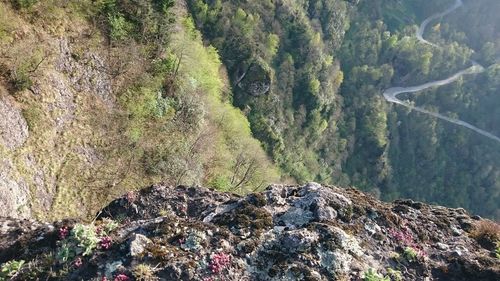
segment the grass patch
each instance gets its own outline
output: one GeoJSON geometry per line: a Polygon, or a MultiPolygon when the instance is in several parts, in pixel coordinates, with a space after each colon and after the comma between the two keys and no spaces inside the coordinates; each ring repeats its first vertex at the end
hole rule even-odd
{"type": "Polygon", "coordinates": [[[476,224],[474,229],[471,233],[471,237],[473,237],[480,245],[489,250],[494,251],[500,242],[500,225],[492,221],[488,220],[482,220],[476,224]]]}

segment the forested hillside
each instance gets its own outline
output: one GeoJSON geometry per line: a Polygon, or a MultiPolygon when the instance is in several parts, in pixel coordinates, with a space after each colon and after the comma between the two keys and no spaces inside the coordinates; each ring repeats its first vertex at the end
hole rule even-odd
{"type": "Polygon", "coordinates": [[[301,1],[217,1],[189,0],[190,9],[197,25],[209,43],[219,50],[233,86],[233,103],[244,111],[250,120],[252,131],[284,172],[300,182],[312,180],[345,185],[350,184],[362,189],[371,191],[385,199],[405,197],[453,206],[463,206],[481,214],[498,217],[500,213],[500,144],[467,129],[386,102],[381,94],[385,89],[395,86],[410,86],[446,78],[471,65],[471,59],[479,61],[487,70],[482,74],[463,77],[449,85],[405,97],[415,104],[450,117],[464,120],[492,134],[500,135],[499,124],[499,66],[496,62],[499,55],[498,19],[495,12],[500,10],[498,1],[467,1],[451,15],[432,21],[423,36],[440,47],[420,43],[415,36],[416,29],[424,19],[453,5],[455,0],[429,1],[418,0],[382,1],[305,0],[301,1]]]}
{"type": "Polygon", "coordinates": [[[343,75],[336,54],[340,47],[349,24],[348,17],[349,4],[343,1],[209,1],[194,0],[189,2],[195,21],[213,46],[219,50],[228,71],[234,90],[233,103],[245,111],[250,121],[254,135],[263,142],[268,152],[287,174],[300,181],[315,179],[319,181],[331,181],[334,173],[340,173],[340,167],[332,164],[331,160],[341,157],[339,153],[345,145],[345,140],[340,139],[334,122],[341,113],[341,100],[337,92],[343,80],[343,75]],[[319,151],[324,148],[328,150],[319,158],[319,151]]]}
{"type": "MultiPolygon", "coordinates": [[[[399,190],[399,194],[387,198],[391,199],[400,196],[411,196],[424,200],[469,208],[479,213],[500,218],[500,144],[466,129],[444,123],[425,116],[398,112],[397,119],[392,120],[396,126],[400,119],[398,130],[390,132],[399,144],[391,147],[391,158],[393,162],[394,174],[390,189],[399,190]]],[[[426,36],[431,40],[445,46],[450,52],[458,46],[466,46],[471,49],[471,58],[481,63],[487,69],[483,73],[469,77],[438,89],[424,92],[414,99],[415,103],[445,114],[451,117],[466,121],[497,136],[500,136],[500,102],[499,65],[496,58],[500,56],[499,28],[500,23],[493,13],[500,10],[500,3],[496,1],[466,1],[464,6],[444,19],[441,23],[435,21],[426,36]]],[[[446,77],[449,72],[437,71],[441,77],[446,77]]]]}
{"type": "MultiPolygon", "coordinates": [[[[380,161],[387,159],[385,170],[375,170],[374,175],[384,175],[382,183],[378,179],[366,182],[364,175],[356,185],[375,185],[381,188],[382,198],[393,199],[400,197],[409,197],[430,202],[466,207],[482,214],[497,216],[499,211],[500,173],[499,143],[486,138],[468,130],[419,113],[409,112],[404,108],[396,106],[386,110],[388,114],[388,142],[387,155],[379,157],[380,161]]],[[[500,132],[497,125],[500,117],[498,113],[499,89],[494,80],[498,79],[498,73],[494,73],[498,65],[487,64],[488,59],[483,52],[474,52],[474,43],[476,39],[468,39],[464,32],[447,22],[435,22],[430,24],[430,30],[424,35],[432,42],[438,43],[443,48],[436,48],[416,42],[413,36],[409,38],[400,35],[393,46],[386,50],[382,47],[379,52],[379,64],[387,63],[394,69],[391,85],[404,86],[445,78],[466,67],[469,58],[480,60],[487,69],[484,73],[462,79],[452,84],[417,94],[415,104],[451,117],[464,120],[498,136],[500,132]],[[448,35],[440,37],[441,30],[448,35]],[[394,57],[382,58],[380,54],[385,55],[394,57]],[[457,41],[450,38],[462,38],[457,41]]],[[[348,161],[353,160],[354,175],[362,172],[364,168],[363,157],[357,158],[355,154],[348,161]]],[[[457,11],[468,15],[475,6],[488,4],[471,1],[457,11]]],[[[468,16],[461,22],[469,22],[471,26],[482,17],[468,16]]],[[[498,10],[498,4],[491,0],[490,10],[498,10]]],[[[483,38],[484,42],[498,39],[493,33],[490,38],[483,38]]],[[[443,7],[436,7],[430,11],[443,11],[443,7]]],[[[413,31],[406,31],[411,36],[413,31]]],[[[346,96],[350,93],[342,93],[346,96]]]]}

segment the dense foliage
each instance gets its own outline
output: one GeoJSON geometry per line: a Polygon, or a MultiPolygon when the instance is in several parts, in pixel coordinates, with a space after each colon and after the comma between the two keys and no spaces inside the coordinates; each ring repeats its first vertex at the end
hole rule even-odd
{"type": "Polygon", "coordinates": [[[233,84],[233,102],[247,114],[253,131],[285,173],[300,182],[312,180],[340,184],[351,184],[365,190],[370,190],[386,199],[406,197],[453,206],[463,206],[481,214],[498,216],[500,197],[500,172],[498,143],[484,138],[473,132],[397,106],[391,106],[383,99],[382,92],[389,87],[415,85],[448,77],[470,65],[470,59],[478,60],[488,68],[484,74],[466,77],[448,86],[427,91],[409,99],[417,104],[453,117],[458,117],[496,135],[500,134],[493,124],[498,124],[498,64],[494,64],[499,54],[497,7],[496,1],[468,1],[451,16],[431,22],[424,36],[442,47],[438,48],[419,42],[415,36],[416,27],[427,17],[452,5],[453,0],[433,1],[406,0],[402,1],[328,1],[314,0],[292,1],[222,1],[190,0],[190,9],[199,28],[220,52],[233,84]],[[263,91],[256,91],[258,85],[269,86],[263,91]]]}
{"type": "Polygon", "coordinates": [[[197,24],[219,51],[227,68],[234,88],[233,102],[247,113],[254,133],[264,144],[268,152],[280,165],[285,172],[299,181],[315,180],[327,182],[331,180],[335,169],[326,158],[338,158],[337,152],[344,142],[339,137],[333,116],[340,114],[338,89],[343,80],[343,74],[335,57],[348,26],[348,4],[344,1],[213,1],[194,0],[189,2],[197,24]],[[324,156],[318,157],[321,149],[328,149],[324,156]]]}

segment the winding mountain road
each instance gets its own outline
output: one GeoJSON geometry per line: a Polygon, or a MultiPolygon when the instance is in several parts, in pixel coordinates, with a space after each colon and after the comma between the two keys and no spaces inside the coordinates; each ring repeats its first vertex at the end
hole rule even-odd
{"type": "MultiPolygon", "coordinates": [[[[405,93],[415,93],[430,88],[446,85],[454,82],[464,75],[476,74],[484,71],[484,67],[473,61],[472,62],[472,66],[464,70],[460,71],[452,76],[443,80],[435,81],[416,86],[408,87],[395,87],[385,90],[383,94],[384,98],[389,102],[401,105],[411,109],[434,117],[472,130],[482,135],[498,142],[500,142],[500,138],[471,124],[461,120],[448,117],[441,114],[424,109],[413,105],[408,102],[398,99],[398,95],[405,93]]],[[[423,35],[428,24],[432,21],[439,18],[444,17],[463,5],[462,0],[456,0],[453,6],[452,6],[445,11],[431,16],[422,23],[417,31],[416,35],[417,39],[421,42],[436,47],[440,47],[428,41],[423,38],[423,35]]]]}

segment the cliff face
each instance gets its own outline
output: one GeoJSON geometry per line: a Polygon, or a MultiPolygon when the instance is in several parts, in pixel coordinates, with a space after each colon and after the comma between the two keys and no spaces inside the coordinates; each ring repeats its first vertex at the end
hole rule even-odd
{"type": "Polygon", "coordinates": [[[81,224],[74,221],[62,221],[51,224],[1,218],[0,239],[0,261],[15,280],[41,279],[62,280],[360,280],[473,280],[500,280],[500,265],[494,244],[499,237],[497,224],[469,214],[462,209],[452,209],[405,200],[384,203],[358,191],[310,183],[304,186],[273,185],[263,192],[242,197],[198,187],[172,187],[156,185],[139,192],[131,192],[111,203],[99,213],[93,224],[81,224]]]}
{"type": "Polygon", "coordinates": [[[84,186],[90,175],[110,158],[108,153],[104,152],[103,147],[113,148],[107,137],[116,133],[102,127],[107,123],[118,127],[116,120],[110,117],[117,108],[114,86],[120,86],[119,82],[107,73],[112,67],[109,58],[103,51],[104,39],[80,14],[66,17],[63,8],[51,8],[50,4],[39,3],[39,8],[17,10],[5,0],[0,5],[0,23],[2,32],[0,43],[0,215],[23,218],[32,217],[46,218],[46,213],[52,213],[55,217],[74,216],[79,214],[64,211],[69,205],[83,216],[90,205],[83,203],[91,188],[79,191],[74,188],[74,183],[84,186]]]}
{"type": "Polygon", "coordinates": [[[0,216],[54,220],[69,217],[87,218],[125,191],[163,181],[174,185],[180,183],[209,186],[240,193],[264,188],[262,183],[278,181],[280,173],[268,158],[258,141],[253,138],[246,117],[228,102],[230,87],[215,49],[203,45],[201,36],[192,23],[182,1],[99,1],[87,0],[49,1],[0,1],[0,216]]]}

